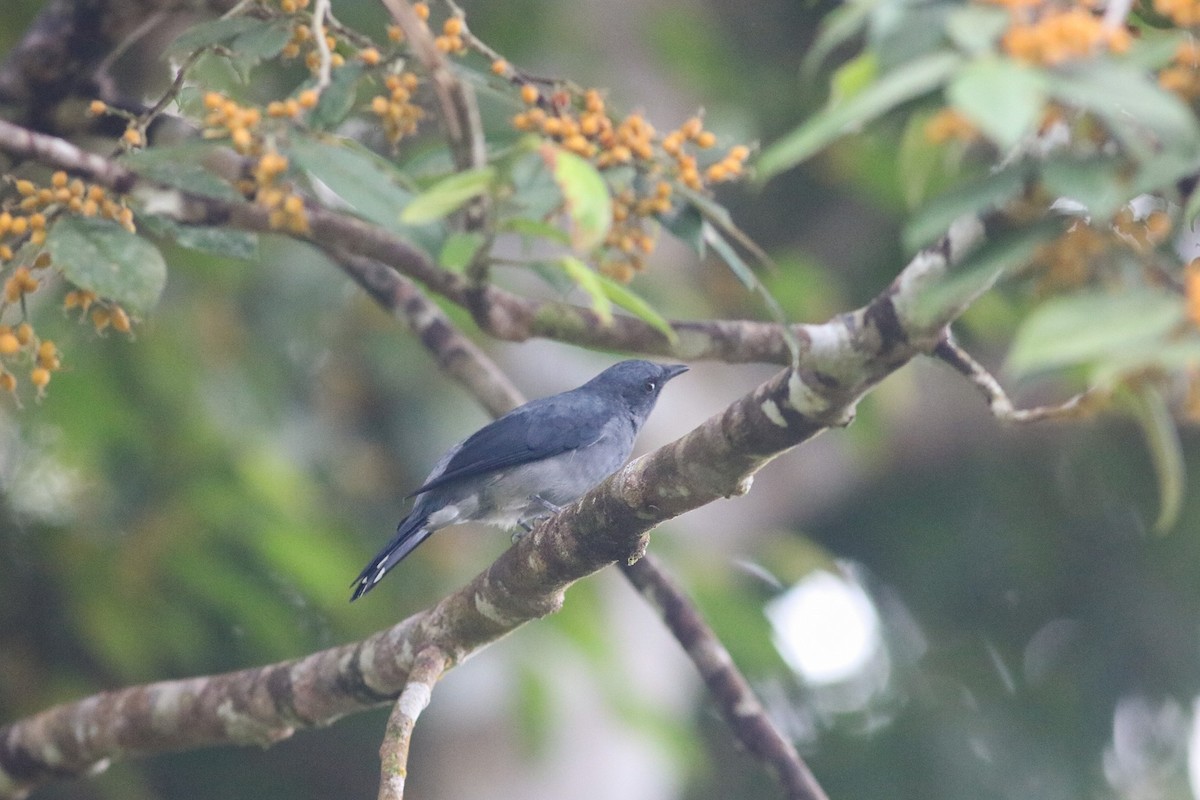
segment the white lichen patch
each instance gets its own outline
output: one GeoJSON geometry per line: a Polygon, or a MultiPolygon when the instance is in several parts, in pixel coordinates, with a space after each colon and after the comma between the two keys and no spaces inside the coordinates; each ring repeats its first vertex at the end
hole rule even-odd
{"type": "Polygon", "coordinates": [[[797,371],[793,370],[789,376],[787,386],[788,390],[787,403],[789,407],[800,413],[812,416],[817,416],[828,408],[828,404],[824,397],[805,383],[797,371]]]}
{"type": "Polygon", "coordinates": [[[477,592],[473,597],[473,601],[476,609],[480,615],[491,621],[503,626],[511,625],[514,620],[503,612],[486,598],[483,593],[477,592]]]}
{"type": "Polygon", "coordinates": [[[216,708],[217,717],[221,722],[228,738],[234,742],[251,742],[263,744],[271,743],[279,738],[278,729],[262,722],[251,715],[237,710],[231,699],[227,699],[216,708]]]}
{"type": "Polygon", "coordinates": [[[415,720],[431,701],[431,687],[423,683],[408,683],[402,692],[397,702],[400,713],[406,717],[415,720]]]}
{"type": "Polygon", "coordinates": [[[178,728],[181,707],[192,700],[193,694],[187,684],[179,683],[166,683],[155,687],[152,691],[150,702],[151,720],[151,726],[153,730],[164,733],[173,731],[178,728]]]}
{"type": "Polygon", "coordinates": [[[774,425],[783,428],[787,428],[787,423],[782,414],[777,403],[773,399],[767,398],[760,406],[763,413],[774,425]]]}

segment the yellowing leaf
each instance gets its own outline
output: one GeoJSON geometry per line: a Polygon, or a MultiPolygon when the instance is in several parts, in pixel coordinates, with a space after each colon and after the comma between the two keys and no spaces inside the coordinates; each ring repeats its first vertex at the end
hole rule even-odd
{"type": "Polygon", "coordinates": [[[578,252],[585,253],[600,245],[607,236],[612,224],[612,206],[611,197],[606,183],[594,166],[579,156],[549,143],[540,146],[540,152],[563,196],[570,221],[571,246],[578,252]]]}

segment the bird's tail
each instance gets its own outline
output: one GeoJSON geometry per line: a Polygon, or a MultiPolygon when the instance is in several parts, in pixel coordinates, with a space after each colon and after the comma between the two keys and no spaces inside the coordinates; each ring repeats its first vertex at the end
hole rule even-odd
{"type": "Polygon", "coordinates": [[[426,526],[427,518],[410,514],[398,526],[395,536],[389,541],[351,584],[354,589],[350,602],[352,602],[368,592],[394,567],[434,531],[426,526]]]}

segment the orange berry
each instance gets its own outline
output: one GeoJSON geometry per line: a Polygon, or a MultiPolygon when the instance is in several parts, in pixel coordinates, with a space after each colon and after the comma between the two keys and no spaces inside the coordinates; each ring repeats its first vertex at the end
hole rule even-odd
{"type": "Polygon", "coordinates": [[[96,99],[89,104],[88,111],[91,115],[96,116],[103,114],[107,111],[107,106],[103,101],[96,99]]]}
{"type": "Polygon", "coordinates": [[[130,318],[123,308],[119,306],[113,306],[110,314],[112,327],[118,332],[128,334],[131,329],[131,322],[130,318]]]}
{"type": "Polygon", "coordinates": [[[28,345],[33,339],[34,332],[31,324],[27,322],[23,322],[18,327],[16,331],[17,338],[21,345],[28,345]]]}
{"type": "Polygon", "coordinates": [[[461,18],[456,16],[451,16],[443,23],[443,33],[448,37],[459,37],[463,32],[465,27],[461,18]]]}
{"type": "Polygon", "coordinates": [[[695,141],[698,147],[705,149],[713,147],[716,143],[716,135],[710,131],[702,131],[695,137],[695,141]]]}
{"type": "Polygon", "coordinates": [[[537,103],[541,94],[536,87],[531,84],[526,84],[521,87],[520,94],[522,101],[528,105],[533,105],[537,103]]]}
{"type": "Polygon", "coordinates": [[[359,52],[359,57],[363,62],[369,66],[375,66],[380,62],[381,56],[378,50],[374,48],[367,48],[359,52]]]}
{"type": "Polygon", "coordinates": [[[15,376],[7,372],[0,372],[0,388],[11,393],[15,391],[17,383],[15,376]]]}
{"type": "Polygon", "coordinates": [[[314,108],[319,100],[319,96],[316,90],[312,89],[308,89],[301,92],[297,97],[297,101],[302,108],[309,109],[314,108]]]}
{"type": "Polygon", "coordinates": [[[48,369],[39,366],[30,371],[30,382],[41,391],[48,384],[51,378],[51,374],[48,369]]]}
{"type": "Polygon", "coordinates": [[[429,19],[430,11],[428,4],[425,2],[415,2],[412,7],[417,17],[423,21],[427,21],[429,19]]]}
{"type": "Polygon", "coordinates": [[[404,38],[403,29],[398,25],[389,25],[386,29],[386,35],[390,42],[397,43],[402,42],[404,38]]]}
{"type": "Polygon", "coordinates": [[[98,308],[92,311],[91,317],[94,328],[99,333],[109,326],[111,322],[111,316],[108,310],[102,308],[98,308]]]}
{"type": "Polygon", "coordinates": [[[503,75],[508,71],[509,67],[508,62],[503,59],[498,59],[492,62],[491,69],[492,73],[496,75],[503,75]]]}
{"type": "Polygon", "coordinates": [[[21,345],[17,337],[9,331],[0,335],[0,356],[10,356],[20,351],[21,345]]]}
{"type": "Polygon", "coordinates": [[[15,186],[19,194],[23,196],[28,196],[33,195],[36,191],[36,187],[31,181],[22,179],[16,181],[15,186]]]}
{"type": "Polygon", "coordinates": [[[62,188],[66,186],[68,182],[67,172],[59,170],[54,172],[51,177],[51,185],[56,188],[62,188]]]}

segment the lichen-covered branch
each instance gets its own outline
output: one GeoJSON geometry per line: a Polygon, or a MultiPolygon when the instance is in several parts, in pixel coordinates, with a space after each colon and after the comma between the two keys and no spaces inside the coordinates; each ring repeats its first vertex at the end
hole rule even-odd
{"type": "Polygon", "coordinates": [[[389,717],[380,750],[381,764],[381,776],[378,800],[403,800],[411,738],[419,715],[430,703],[434,686],[446,668],[446,657],[435,648],[426,648],[416,656],[407,681],[398,698],[389,717]]]}

